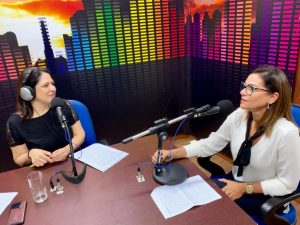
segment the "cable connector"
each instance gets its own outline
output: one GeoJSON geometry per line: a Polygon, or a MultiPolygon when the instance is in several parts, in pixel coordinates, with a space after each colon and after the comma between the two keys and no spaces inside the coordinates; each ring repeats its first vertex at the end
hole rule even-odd
{"type": "Polygon", "coordinates": [[[54,184],[52,180],[52,178],[51,176],[50,183],[50,188],[51,186],[50,192],[56,192],[57,188],[54,184]]]}
{"type": "Polygon", "coordinates": [[[145,182],[145,179],[141,171],[140,167],[137,168],[137,173],[136,177],[138,182],[141,183],[141,182],[145,182]]]}
{"type": "Polygon", "coordinates": [[[57,195],[61,194],[65,191],[63,189],[65,188],[62,186],[59,178],[57,178],[56,182],[57,180],[56,193],[57,195]]]}

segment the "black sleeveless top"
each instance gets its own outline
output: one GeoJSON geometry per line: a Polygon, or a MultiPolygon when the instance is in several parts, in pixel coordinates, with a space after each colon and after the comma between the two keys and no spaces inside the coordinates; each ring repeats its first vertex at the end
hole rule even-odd
{"type": "MultiPolygon", "coordinates": [[[[48,112],[41,116],[35,118],[29,119],[24,120],[21,116],[16,114],[12,114],[9,118],[6,125],[6,134],[9,146],[12,147],[24,144],[25,143],[29,150],[35,148],[46,150],[52,152],[69,144],[65,137],[65,133],[58,120],[57,115],[55,109],[50,109],[48,112]]],[[[68,101],[62,108],[67,121],[69,127],[73,125],[79,119],[68,101]]],[[[70,128],[71,135],[72,137],[72,132],[70,128]]]]}

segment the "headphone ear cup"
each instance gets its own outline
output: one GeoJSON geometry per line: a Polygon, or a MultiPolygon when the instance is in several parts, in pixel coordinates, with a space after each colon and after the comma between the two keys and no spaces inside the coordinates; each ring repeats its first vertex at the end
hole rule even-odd
{"type": "Polygon", "coordinates": [[[34,89],[29,86],[25,86],[21,88],[20,91],[20,97],[25,101],[29,101],[33,100],[35,96],[35,92],[34,89]]]}

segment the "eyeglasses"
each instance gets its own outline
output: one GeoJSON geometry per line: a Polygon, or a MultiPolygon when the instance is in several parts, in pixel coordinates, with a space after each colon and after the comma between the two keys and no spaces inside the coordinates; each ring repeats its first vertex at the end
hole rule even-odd
{"type": "Polygon", "coordinates": [[[259,88],[249,84],[250,85],[246,85],[244,82],[241,82],[240,88],[241,92],[243,89],[246,89],[246,94],[250,96],[252,95],[254,91],[262,91],[271,92],[270,90],[259,88]]]}

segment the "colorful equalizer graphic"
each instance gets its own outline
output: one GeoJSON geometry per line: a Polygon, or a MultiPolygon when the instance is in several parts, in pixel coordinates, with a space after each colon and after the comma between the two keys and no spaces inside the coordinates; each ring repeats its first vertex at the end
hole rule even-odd
{"type": "Polygon", "coordinates": [[[299,46],[300,26],[300,1],[279,1],[274,0],[272,7],[272,22],[270,36],[269,54],[267,63],[271,64],[275,64],[282,69],[286,69],[291,71],[295,71],[297,62],[299,46]]]}
{"type": "Polygon", "coordinates": [[[275,0],[273,1],[258,1],[257,6],[256,23],[252,25],[249,62],[251,66],[267,64],[274,65],[283,70],[295,71],[297,65],[300,36],[300,2],[295,0],[294,1],[286,0],[275,0]]]}
{"type": "Polygon", "coordinates": [[[137,63],[141,63],[187,56],[192,56],[204,59],[215,60],[238,64],[249,65],[266,63],[278,66],[283,69],[295,71],[299,44],[299,3],[295,0],[258,1],[257,20],[260,21],[259,13],[272,16],[262,29],[258,29],[255,24],[251,26],[254,1],[250,0],[237,1],[233,0],[226,0],[223,11],[215,10],[211,16],[207,13],[201,15],[198,13],[184,17],[183,1],[179,0],[128,0],[121,6],[120,0],[102,0],[98,1],[88,0],[83,0],[84,10],[76,13],[71,19],[72,36],[65,40],[69,71],[93,69],[137,63]],[[290,59],[286,60],[290,52],[290,59]],[[265,6],[260,7],[261,3],[265,6]],[[268,44],[264,44],[267,40],[268,44]]]}
{"type": "MultiPolygon", "coordinates": [[[[226,0],[223,11],[215,10],[213,14],[205,13],[184,16],[183,0],[83,0],[84,10],[78,10],[70,19],[71,35],[63,35],[67,59],[68,71],[72,72],[111,67],[140,63],[152,62],[160,60],[192,56],[207,60],[214,60],[237,64],[255,66],[265,64],[271,64],[285,70],[295,71],[297,66],[300,36],[300,0],[269,0],[263,1],[241,0],[226,0]]],[[[9,32],[1,36],[0,55],[0,76],[2,80],[16,79],[24,67],[31,64],[28,46],[11,47],[7,39],[18,40],[11,36],[13,32],[9,32]]],[[[48,65],[50,60],[46,56],[48,65]]]]}
{"type": "Polygon", "coordinates": [[[221,53],[221,60],[223,61],[235,63],[240,64],[248,65],[249,50],[250,46],[251,20],[252,4],[252,0],[239,1],[233,0],[227,0],[225,4],[224,17],[224,26],[222,30],[221,45],[222,46],[221,53]]]}
{"type": "Polygon", "coordinates": [[[71,24],[72,38],[64,37],[68,63],[68,67],[69,71],[85,70],[89,69],[123,65],[137,63],[142,63],[159,60],[181,57],[185,57],[184,22],[184,13],[182,1],[174,0],[128,0],[128,9],[124,11],[120,6],[120,2],[107,0],[97,1],[93,1],[83,0],[84,10],[78,11],[70,18],[71,24]]]}

